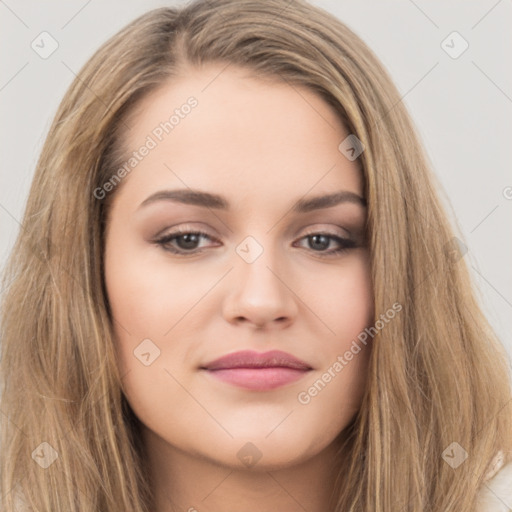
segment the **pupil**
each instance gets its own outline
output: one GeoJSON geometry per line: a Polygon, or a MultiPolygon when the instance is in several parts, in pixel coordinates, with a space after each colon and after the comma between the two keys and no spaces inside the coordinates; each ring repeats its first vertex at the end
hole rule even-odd
{"type": "Polygon", "coordinates": [[[178,237],[178,241],[180,240],[184,240],[185,244],[179,244],[181,248],[188,249],[194,249],[197,242],[198,235],[188,233],[190,234],[185,234],[178,237]]]}
{"type": "Polygon", "coordinates": [[[314,242],[312,243],[314,249],[316,244],[316,248],[320,248],[323,249],[327,248],[329,244],[329,240],[327,236],[319,234],[320,235],[313,235],[308,238],[314,242]],[[319,239],[323,241],[318,242],[319,239]],[[317,247],[319,243],[320,247],[317,247]]]}

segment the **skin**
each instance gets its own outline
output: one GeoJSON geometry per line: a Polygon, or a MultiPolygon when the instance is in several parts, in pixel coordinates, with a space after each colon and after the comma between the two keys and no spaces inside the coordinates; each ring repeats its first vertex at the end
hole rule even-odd
{"type": "Polygon", "coordinates": [[[337,147],[348,134],[333,110],[322,98],[305,88],[256,78],[246,69],[212,65],[192,69],[145,97],[128,121],[130,129],[122,142],[131,152],[141,146],[150,132],[193,95],[199,104],[126,176],[114,195],[107,226],[105,257],[105,279],[114,321],[115,346],[126,398],[141,423],[155,494],[156,512],[178,511],[327,511],[334,482],[335,452],[341,433],[359,410],[365,388],[371,344],[365,346],[308,404],[299,403],[298,394],[307,390],[349,347],[358,334],[372,323],[373,312],[368,250],[364,242],[365,207],[352,201],[305,213],[293,213],[290,208],[300,199],[344,190],[363,196],[363,180],[356,161],[347,160],[337,147]],[[242,350],[263,351],[281,349],[308,363],[313,369],[297,381],[270,391],[247,390],[211,377],[199,367],[226,354],[242,350]],[[225,211],[161,200],[140,207],[144,200],[159,190],[191,188],[223,195],[232,205],[225,211]],[[154,241],[178,227],[207,232],[193,245],[178,238],[166,245],[191,253],[197,247],[203,252],[179,257],[154,241]],[[354,241],[355,246],[339,254],[321,257],[340,246],[335,237],[326,239],[321,247],[305,235],[324,232],[354,241]],[[133,353],[145,338],[157,347],[161,354],[147,367],[133,353]],[[250,235],[264,251],[250,264],[235,249],[250,235]],[[242,448],[258,461],[249,466],[238,454],[242,448]]]}

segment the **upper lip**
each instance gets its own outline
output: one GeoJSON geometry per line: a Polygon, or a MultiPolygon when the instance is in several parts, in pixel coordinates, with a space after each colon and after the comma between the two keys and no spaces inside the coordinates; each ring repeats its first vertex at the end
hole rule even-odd
{"type": "Polygon", "coordinates": [[[255,351],[246,350],[225,355],[201,367],[202,369],[213,370],[241,368],[259,368],[282,367],[300,370],[311,370],[312,368],[305,362],[283,351],[274,350],[263,353],[259,353],[255,351]]]}

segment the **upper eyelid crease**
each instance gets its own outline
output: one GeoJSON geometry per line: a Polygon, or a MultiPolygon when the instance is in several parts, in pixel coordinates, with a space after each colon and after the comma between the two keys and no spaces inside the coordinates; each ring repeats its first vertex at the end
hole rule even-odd
{"type": "MultiPolygon", "coordinates": [[[[160,244],[166,244],[186,234],[193,234],[197,235],[201,238],[206,238],[214,242],[219,242],[219,239],[205,231],[193,229],[185,227],[186,228],[179,228],[169,233],[158,236],[153,241],[153,243],[160,244]]],[[[323,235],[329,238],[347,243],[357,243],[357,240],[351,236],[346,237],[336,233],[331,232],[328,230],[317,229],[315,230],[311,230],[301,235],[298,239],[299,241],[315,235],[323,235]]]]}
{"type": "MultiPolygon", "coordinates": [[[[165,239],[177,237],[184,234],[197,234],[215,241],[220,240],[216,235],[212,235],[209,231],[202,228],[197,228],[189,224],[185,224],[172,229],[171,231],[166,233],[165,230],[160,234],[152,238],[156,241],[159,241],[165,239]]],[[[333,232],[328,229],[319,227],[315,228],[310,227],[306,232],[302,234],[300,238],[311,236],[317,234],[322,234],[340,239],[347,240],[354,238],[354,234],[345,228],[340,228],[347,232],[349,236],[345,236],[337,232],[333,232]]]]}
{"type": "MultiPolygon", "coordinates": [[[[165,190],[159,191],[149,196],[140,204],[139,208],[149,205],[158,201],[171,201],[208,208],[224,210],[230,210],[230,204],[224,197],[219,195],[192,189],[178,189],[174,190],[165,190]]],[[[295,213],[306,213],[315,210],[332,207],[339,204],[346,203],[357,204],[366,209],[367,203],[366,199],[353,192],[342,190],[331,194],[299,199],[290,209],[295,213]]]]}

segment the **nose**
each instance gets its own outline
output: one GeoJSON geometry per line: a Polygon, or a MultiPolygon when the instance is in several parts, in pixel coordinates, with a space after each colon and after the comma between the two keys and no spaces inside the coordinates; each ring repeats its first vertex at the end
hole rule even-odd
{"type": "Polygon", "coordinates": [[[231,275],[230,291],[226,297],[224,304],[223,313],[226,320],[231,323],[236,324],[248,323],[257,329],[276,328],[284,328],[294,321],[298,311],[297,296],[294,291],[289,272],[283,271],[283,265],[279,265],[275,258],[270,257],[270,251],[265,251],[252,264],[240,259],[236,261],[235,268],[231,275]]]}

